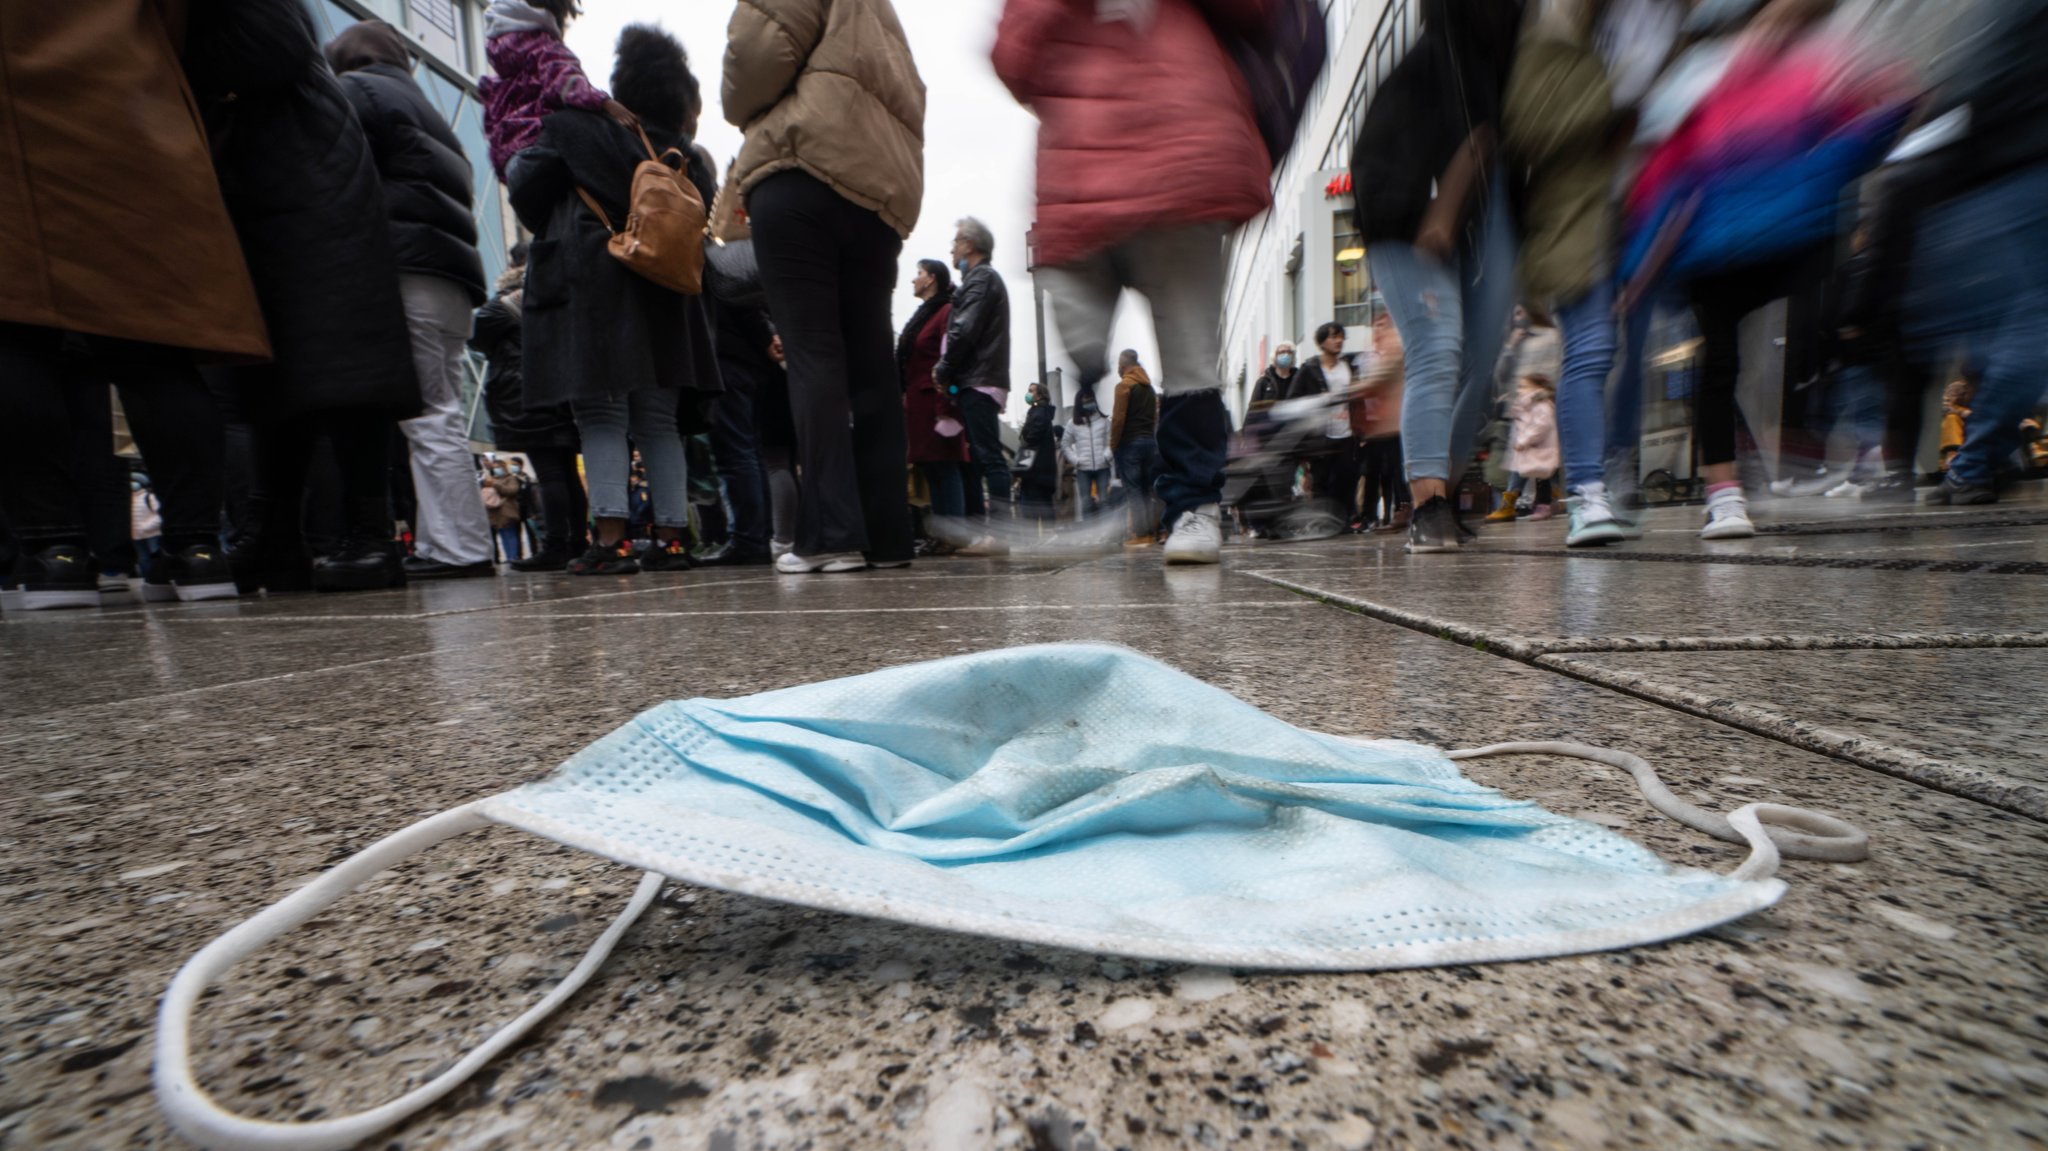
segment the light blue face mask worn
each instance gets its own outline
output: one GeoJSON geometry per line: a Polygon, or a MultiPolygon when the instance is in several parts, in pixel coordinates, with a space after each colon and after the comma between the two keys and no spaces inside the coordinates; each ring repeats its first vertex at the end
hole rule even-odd
{"type": "Polygon", "coordinates": [[[1450,754],[1408,742],[1360,740],[1299,729],[1171,668],[1121,648],[1094,644],[1027,647],[959,657],[724,701],[701,699],[658,705],[576,755],[547,779],[444,813],[384,839],[205,947],[175,977],[161,1007],[155,1065],[157,1093],[173,1127],[206,1147],[345,1148],[434,1102],[519,1038],[581,987],[667,878],[812,907],[1024,942],[1149,959],[1251,968],[1367,970],[1537,958],[1642,945],[1694,933],[1771,906],[1787,888],[1773,876],[1780,856],[1862,859],[1868,847],[1855,827],[1803,809],[1753,804],[1720,818],[1681,802],[1634,756],[1562,744],[1515,744],[1450,754]],[[445,838],[495,822],[646,870],[626,911],[553,992],[434,1081],[372,1112],[286,1125],[245,1119],[218,1108],[194,1082],[188,1059],[190,1013],[203,989],[232,965],[393,864],[445,838]],[[1751,845],[1751,858],[1727,876],[1672,865],[1620,835],[1467,781],[1452,760],[1514,750],[1583,756],[1630,770],[1658,809],[1716,837],[1751,845]]]}

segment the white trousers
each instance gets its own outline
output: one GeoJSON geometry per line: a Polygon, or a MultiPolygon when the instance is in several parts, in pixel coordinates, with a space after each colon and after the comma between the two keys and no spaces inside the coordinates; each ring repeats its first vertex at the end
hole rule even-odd
{"type": "Polygon", "coordinates": [[[476,466],[468,445],[461,404],[465,345],[472,328],[472,313],[467,294],[456,282],[436,276],[401,274],[400,285],[423,403],[422,415],[399,423],[410,445],[410,462],[416,497],[415,551],[424,558],[459,565],[491,561],[496,553],[481,497],[476,466]]]}

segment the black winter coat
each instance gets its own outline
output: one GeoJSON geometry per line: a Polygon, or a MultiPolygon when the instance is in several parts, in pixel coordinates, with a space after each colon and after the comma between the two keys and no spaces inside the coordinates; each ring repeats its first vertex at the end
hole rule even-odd
{"type": "Polygon", "coordinates": [[[472,170],[458,138],[409,73],[389,64],[376,64],[341,75],[340,83],[362,124],[383,181],[393,245],[402,271],[437,276],[458,282],[469,293],[472,307],[487,297],[473,211],[472,170]]]}
{"type": "Polygon", "coordinates": [[[267,365],[225,369],[219,375],[245,413],[258,420],[294,419],[339,410],[376,412],[403,419],[419,415],[421,405],[379,176],[360,124],[321,54],[304,7],[270,0],[216,0],[192,8],[185,59],[189,78],[202,107],[219,182],[248,264],[270,335],[275,360],[267,365]]]}
{"type": "Polygon", "coordinates": [[[946,350],[937,367],[937,379],[956,394],[975,387],[994,387],[1006,390],[1010,387],[1010,310],[1006,286],[1000,275],[986,262],[967,271],[955,291],[947,334],[946,350]]]}
{"type": "Polygon", "coordinates": [[[1020,453],[1026,451],[1034,453],[1031,466],[1023,473],[1035,479],[1056,479],[1058,472],[1058,437],[1055,425],[1055,408],[1049,404],[1037,404],[1032,406],[1021,428],[1019,438],[1020,453]]]}
{"type": "MultiPolygon", "coordinates": [[[[634,166],[648,157],[636,134],[602,115],[567,109],[546,117],[538,143],[518,156],[506,172],[510,197],[520,220],[532,233],[523,306],[525,403],[545,407],[581,399],[620,398],[640,389],[672,389],[688,393],[678,411],[686,434],[706,430],[722,384],[704,298],[671,292],[632,272],[608,253],[609,232],[577,195],[578,186],[590,192],[614,222],[624,222],[634,166]]],[[[656,148],[690,147],[680,136],[648,126],[656,148]]],[[[708,175],[693,161],[691,177],[710,201],[708,175]]]]}
{"type": "Polygon", "coordinates": [[[515,291],[496,297],[477,310],[468,347],[488,360],[483,394],[496,448],[505,452],[547,448],[576,450],[580,443],[570,412],[563,406],[530,408],[525,404],[522,359],[522,291],[515,291]]]}

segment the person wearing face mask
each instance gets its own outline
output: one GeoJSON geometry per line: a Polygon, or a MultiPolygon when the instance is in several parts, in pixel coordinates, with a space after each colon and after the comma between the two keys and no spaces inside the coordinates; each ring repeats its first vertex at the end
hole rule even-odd
{"type": "MultiPolygon", "coordinates": [[[[971,457],[967,470],[967,487],[986,485],[988,518],[993,523],[1007,519],[1012,479],[1004,455],[1000,432],[1001,416],[1009,400],[1010,312],[1006,284],[990,263],[995,240],[987,225],[971,217],[958,221],[953,248],[955,266],[962,274],[954,296],[941,355],[932,374],[942,393],[956,402],[961,410],[971,457]]],[[[962,549],[965,555],[993,555],[1003,549],[992,535],[985,534],[962,549]]]]}
{"type": "Polygon", "coordinates": [[[1051,519],[1058,486],[1060,429],[1055,424],[1056,412],[1045,386],[1034,382],[1028,389],[1028,412],[1020,433],[1017,464],[1020,510],[1025,518],[1043,524],[1051,519]]]}
{"type": "Polygon", "coordinates": [[[1294,344],[1283,342],[1276,347],[1271,364],[1256,382],[1247,404],[1246,422],[1263,418],[1268,409],[1275,403],[1286,397],[1293,385],[1297,374],[1294,344]]]}
{"type": "Polygon", "coordinates": [[[1077,393],[1074,399],[1071,420],[1062,439],[1062,452],[1077,477],[1077,496],[1083,508],[1080,518],[1097,515],[1108,498],[1114,461],[1110,445],[1111,420],[1102,412],[1094,389],[1086,389],[1077,393]]]}

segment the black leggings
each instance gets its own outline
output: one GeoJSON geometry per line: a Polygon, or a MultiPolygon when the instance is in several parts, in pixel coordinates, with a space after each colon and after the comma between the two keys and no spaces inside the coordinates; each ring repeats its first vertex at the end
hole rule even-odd
{"type": "Polygon", "coordinates": [[[1409,491],[1403,473],[1402,441],[1398,435],[1364,441],[1361,447],[1361,470],[1364,481],[1364,494],[1360,516],[1368,523],[1392,521],[1395,510],[1410,503],[1409,491]]]}
{"type": "Polygon", "coordinates": [[[545,553],[575,555],[586,548],[589,513],[587,495],[575,466],[576,452],[568,447],[524,448],[534,468],[543,521],[540,550],[545,553]]]}
{"type": "Polygon", "coordinates": [[[894,356],[890,306],[902,241],[875,212],[856,206],[807,173],[787,170],[755,186],[748,199],[756,249],[771,311],[787,355],[789,386],[804,493],[799,511],[794,550],[803,556],[858,552],[882,562],[911,559],[913,539],[905,479],[907,446],[900,385],[894,356]]]}
{"type": "MultiPolygon", "coordinates": [[[[1695,279],[1690,288],[1691,301],[1702,339],[1699,361],[1699,382],[1695,399],[1695,424],[1701,464],[1708,466],[1734,462],[1739,414],[1736,395],[1740,372],[1739,326],[1744,317],[1779,298],[1795,298],[1788,314],[1783,370],[1786,397],[1793,397],[1795,385],[1812,377],[1819,342],[1815,311],[1806,304],[1823,287],[1833,267],[1832,250],[1827,244],[1782,259],[1695,279]]],[[[1800,419],[1795,426],[1803,429],[1807,421],[1800,419]]]]}
{"type": "Polygon", "coordinates": [[[1326,440],[1324,454],[1314,457],[1311,462],[1311,477],[1315,497],[1334,501],[1347,524],[1356,516],[1360,456],[1358,444],[1354,439],[1347,438],[1342,440],[1326,440]]]}
{"type": "Polygon", "coordinates": [[[91,337],[71,345],[78,356],[67,375],[65,335],[51,329],[0,323],[0,494],[13,530],[25,550],[36,551],[58,543],[88,547],[87,506],[101,453],[79,459],[78,412],[92,411],[95,424],[110,382],[119,390],[129,426],[146,460],[162,510],[164,547],[173,550],[218,540],[223,484],[222,415],[185,352],[91,337]],[[98,399],[67,396],[66,388],[100,389],[98,399]]]}

